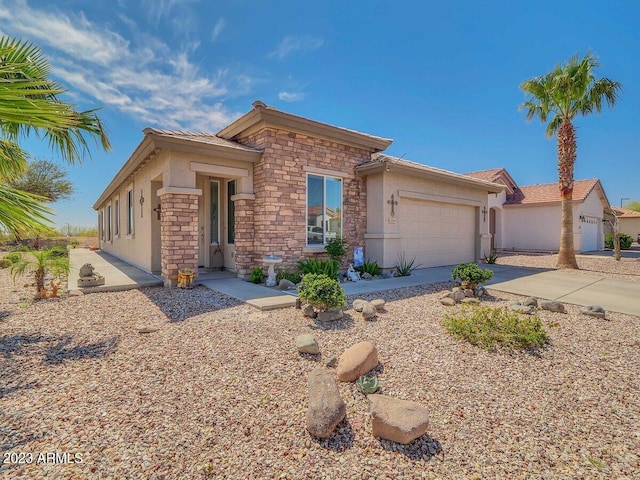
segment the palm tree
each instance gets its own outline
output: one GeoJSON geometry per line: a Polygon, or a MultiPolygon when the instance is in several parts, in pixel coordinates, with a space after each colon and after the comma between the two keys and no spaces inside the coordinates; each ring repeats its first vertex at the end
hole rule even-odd
{"type": "Polygon", "coordinates": [[[550,72],[541,77],[536,77],[525,81],[519,87],[530,96],[519,108],[525,110],[527,121],[539,116],[541,122],[547,122],[546,134],[550,137],[557,133],[558,165],[558,184],[562,201],[562,224],[560,246],[557,264],[558,268],[577,268],[573,238],[573,219],[572,198],[574,183],[574,167],[577,149],[575,128],[572,122],[577,115],[585,116],[595,111],[600,112],[604,101],[610,106],[615,105],[622,85],[607,78],[595,79],[593,70],[599,66],[596,57],[590,54],[581,59],[576,54],[563,65],[558,65],[550,72]]]}
{"type": "Polygon", "coordinates": [[[77,111],[73,105],[64,102],[58,97],[66,92],[59,84],[49,78],[51,67],[39,48],[29,42],[0,36],[0,229],[14,233],[20,233],[45,226],[51,211],[41,203],[41,197],[16,190],[6,185],[6,180],[22,175],[26,169],[28,154],[18,146],[18,139],[33,134],[48,141],[51,148],[70,164],[82,161],[86,153],[90,155],[87,136],[92,136],[106,151],[111,148],[102,123],[95,114],[95,110],[77,111]]]}
{"type": "Polygon", "coordinates": [[[69,261],[66,255],[61,254],[59,249],[54,248],[42,251],[33,250],[29,252],[33,259],[27,258],[21,255],[20,260],[11,266],[11,273],[15,282],[16,277],[33,272],[34,274],[37,292],[37,297],[41,298],[46,296],[45,281],[46,274],[49,273],[58,278],[69,273],[69,261]]]}

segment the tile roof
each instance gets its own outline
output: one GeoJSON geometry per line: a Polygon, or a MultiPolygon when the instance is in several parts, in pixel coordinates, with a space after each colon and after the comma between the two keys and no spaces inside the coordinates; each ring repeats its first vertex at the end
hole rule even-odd
{"type": "Polygon", "coordinates": [[[612,207],[612,209],[619,218],[640,218],[640,212],[623,208],[616,207],[612,207]]]}
{"type": "MultiPolygon", "coordinates": [[[[519,187],[514,193],[508,197],[504,205],[524,205],[559,202],[561,201],[561,195],[557,183],[535,185],[519,187]]],[[[599,183],[599,179],[591,179],[587,180],[579,180],[574,182],[573,201],[584,201],[587,196],[595,186],[599,183]]]]}
{"type": "Polygon", "coordinates": [[[491,169],[473,172],[465,173],[465,175],[473,177],[478,179],[487,181],[496,182],[500,177],[502,172],[506,170],[503,168],[494,168],[496,169],[491,169]]]}
{"type": "Polygon", "coordinates": [[[259,152],[260,150],[240,144],[236,142],[219,137],[215,134],[206,132],[189,132],[177,130],[167,130],[152,128],[146,128],[144,131],[145,135],[150,133],[161,136],[180,139],[202,143],[237,149],[245,151],[259,152]]]}

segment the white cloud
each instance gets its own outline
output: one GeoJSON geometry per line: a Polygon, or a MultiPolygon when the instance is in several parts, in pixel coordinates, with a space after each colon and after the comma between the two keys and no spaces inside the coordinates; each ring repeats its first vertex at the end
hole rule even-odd
{"type": "Polygon", "coordinates": [[[225,27],[226,26],[226,22],[224,18],[220,18],[216,23],[213,30],[212,35],[212,41],[215,41],[219,36],[225,27]]]}
{"type": "Polygon", "coordinates": [[[268,56],[282,59],[292,54],[299,52],[306,52],[315,50],[321,48],[324,43],[323,39],[306,35],[301,37],[287,36],[280,42],[274,51],[270,52],[268,56]]]}
{"type": "MultiPolygon", "coordinates": [[[[250,85],[252,81],[244,75],[233,75],[226,69],[220,69],[210,74],[204,73],[188,56],[198,46],[194,43],[177,52],[160,40],[147,34],[140,34],[128,41],[119,34],[97,23],[90,22],[83,14],[68,16],[57,11],[47,11],[29,7],[25,0],[0,1],[0,24],[13,35],[29,37],[48,51],[53,68],[52,73],[68,86],[74,98],[80,93],[94,99],[106,108],[115,108],[144,123],[165,128],[215,131],[228,123],[239,114],[226,108],[223,102],[237,84],[250,85]]],[[[163,1],[157,11],[169,11],[177,1],[163,1]]]]}
{"type": "Polygon", "coordinates": [[[278,96],[280,100],[288,102],[293,102],[303,100],[305,96],[305,94],[300,92],[296,93],[284,91],[281,91],[278,96]]]}

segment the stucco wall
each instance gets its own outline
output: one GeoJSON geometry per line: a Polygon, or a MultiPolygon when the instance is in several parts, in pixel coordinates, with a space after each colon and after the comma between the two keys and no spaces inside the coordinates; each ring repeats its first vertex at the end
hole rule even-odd
{"type": "Polygon", "coordinates": [[[640,217],[636,218],[619,218],[620,232],[624,233],[633,237],[634,241],[636,241],[640,232],[640,217]]]}
{"type": "Polygon", "coordinates": [[[504,206],[503,211],[504,220],[503,249],[543,251],[557,251],[559,247],[561,224],[561,210],[559,205],[551,205],[547,206],[504,206]]]}

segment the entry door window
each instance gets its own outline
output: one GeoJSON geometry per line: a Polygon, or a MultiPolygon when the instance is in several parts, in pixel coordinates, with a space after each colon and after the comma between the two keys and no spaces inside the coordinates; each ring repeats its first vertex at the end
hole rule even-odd
{"type": "Polygon", "coordinates": [[[211,227],[210,234],[210,244],[219,244],[219,183],[216,181],[210,181],[210,223],[211,227]]]}
{"type": "Polygon", "coordinates": [[[235,207],[234,203],[231,198],[232,196],[236,194],[236,181],[232,180],[227,183],[227,214],[228,236],[227,240],[228,244],[235,244],[235,207]]]}

